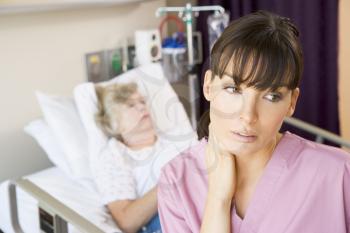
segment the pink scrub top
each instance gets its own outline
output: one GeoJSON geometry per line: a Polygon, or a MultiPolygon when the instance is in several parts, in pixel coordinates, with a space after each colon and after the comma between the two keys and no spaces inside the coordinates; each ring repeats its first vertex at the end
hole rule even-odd
{"type": "MultiPolygon", "coordinates": [[[[350,233],[350,155],[342,150],[308,141],[288,132],[282,137],[264,171],[257,185],[243,220],[236,213],[234,204],[231,208],[231,232],[238,233],[350,233]]],[[[158,185],[158,209],[163,233],[177,233],[200,232],[201,223],[204,212],[208,188],[207,181],[207,172],[205,166],[205,148],[207,141],[203,138],[199,143],[175,158],[164,167],[158,185]]]]}

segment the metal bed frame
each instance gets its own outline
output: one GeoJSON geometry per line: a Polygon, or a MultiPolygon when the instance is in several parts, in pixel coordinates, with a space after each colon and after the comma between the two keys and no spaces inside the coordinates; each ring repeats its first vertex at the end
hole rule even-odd
{"type": "Polygon", "coordinates": [[[343,147],[350,148],[350,142],[333,133],[315,126],[298,119],[291,117],[287,118],[286,118],[284,122],[299,129],[303,130],[314,135],[316,135],[316,139],[315,141],[319,143],[323,143],[325,139],[326,140],[327,140],[343,147]]]}
{"type": "Polygon", "coordinates": [[[21,189],[29,194],[33,197],[39,202],[38,211],[41,232],[48,233],[68,233],[68,223],[69,223],[81,232],[90,233],[101,233],[105,232],[97,226],[87,220],[76,212],[59,201],[42,189],[30,181],[30,180],[23,178],[18,179],[18,180],[10,182],[9,191],[10,209],[11,223],[13,228],[16,233],[22,233],[24,232],[21,227],[19,221],[18,214],[18,210],[16,190],[17,187],[21,189]]]}

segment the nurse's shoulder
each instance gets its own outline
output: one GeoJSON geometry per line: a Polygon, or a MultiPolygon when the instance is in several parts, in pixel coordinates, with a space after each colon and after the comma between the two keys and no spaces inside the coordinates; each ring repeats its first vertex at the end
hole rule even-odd
{"type": "Polygon", "coordinates": [[[317,163],[321,166],[329,169],[333,169],[337,170],[340,169],[344,169],[344,166],[350,164],[350,153],[340,148],[323,144],[318,143],[313,141],[307,140],[294,134],[290,134],[294,139],[299,141],[302,146],[299,155],[298,154],[299,159],[308,160],[306,161],[311,162],[317,163]]]}

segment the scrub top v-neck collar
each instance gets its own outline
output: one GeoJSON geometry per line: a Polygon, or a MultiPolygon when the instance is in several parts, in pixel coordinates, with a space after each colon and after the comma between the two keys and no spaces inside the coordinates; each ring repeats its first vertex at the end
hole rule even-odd
{"type": "MultiPolygon", "coordinates": [[[[236,233],[245,233],[258,232],[259,226],[263,221],[265,215],[266,217],[266,213],[273,210],[269,209],[269,205],[271,201],[272,196],[277,186],[278,182],[280,178],[287,166],[287,162],[290,157],[295,153],[298,148],[300,148],[299,141],[295,140],[287,140],[285,139],[292,136],[289,132],[285,132],[273,153],[264,170],[258,182],[252,197],[249,204],[244,218],[242,219],[238,216],[235,207],[233,207],[233,214],[232,218],[233,222],[237,224],[240,230],[236,233]]],[[[233,227],[236,229],[238,227],[233,227]]]]}

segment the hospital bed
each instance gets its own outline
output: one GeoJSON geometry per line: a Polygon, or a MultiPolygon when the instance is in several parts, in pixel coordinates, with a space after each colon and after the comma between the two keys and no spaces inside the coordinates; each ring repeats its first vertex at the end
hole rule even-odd
{"type": "MultiPolygon", "coordinates": [[[[86,179],[72,179],[64,166],[55,166],[19,179],[6,181],[0,185],[0,229],[6,233],[19,232],[26,232],[33,233],[42,231],[45,232],[87,232],[91,233],[108,232],[121,232],[113,220],[107,208],[101,204],[99,195],[93,184],[89,183],[86,179]]],[[[162,80],[154,79],[154,76],[163,76],[159,65],[155,64],[150,67],[146,67],[141,73],[132,73],[114,80],[124,82],[133,78],[141,76],[153,85],[157,86],[161,85],[161,90],[165,95],[157,91],[152,91],[148,84],[140,83],[152,99],[153,104],[158,108],[162,106],[166,108],[166,112],[154,113],[159,124],[157,127],[161,132],[166,133],[172,130],[171,128],[181,129],[182,136],[191,134],[192,130],[185,112],[176,95],[167,83],[162,80]],[[175,109],[169,108],[169,104],[175,104],[175,109]],[[170,119],[168,115],[177,116],[176,119],[170,119]]],[[[336,135],[296,119],[292,118],[287,118],[285,123],[302,129],[317,136],[317,141],[322,143],[325,140],[350,148],[350,143],[336,135]]],[[[87,134],[99,135],[96,128],[91,127],[86,129],[87,134]]],[[[96,142],[103,139],[102,134],[101,137],[90,139],[96,142]]],[[[92,120],[90,115],[90,119],[80,119],[85,123],[92,120]]],[[[83,174],[80,170],[80,178],[84,178],[86,174],[83,174]]],[[[88,99],[86,101],[96,101],[96,99],[88,99]]],[[[88,148],[91,150],[99,150],[96,148],[88,148]]],[[[58,164],[52,156],[51,160],[58,164]]],[[[69,150],[62,150],[66,153],[69,150]]],[[[89,86],[87,83],[84,88],[89,86]]],[[[176,134],[180,131],[174,131],[176,134]]],[[[58,117],[57,113],[53,114],[58,117]]],[[[40,132],[43,130],[39,127],[40,132]]],[[[87,142],[80,142],[83,144],[87,142]]],[[[76,153],[80,152],[75,150],[76,153]]]]}
{"type": "MultiPolygon", "coordinates": [[[[55,166],[24,177],[19,179],[9,180],[0,184],[0,228],[4,233],[21,232],[33,233],[42,232],[121,232],[113,220],[107,208],[101,204],[101,199],[95,186],[89,170],[88,158],[106,144],[107,139],[100,129],[95,124],[94,117],[97,107],[97,99],[93,83],[84,83],[77,86],[74,91],[74,98],[58,96],[52,96],[42,93],[37,93],[37,98],[45,119],[38,119],[33,121],[25,127],[25,131],[34,137],[47,154],[55,166]]],[[[188,143],[196,140],[196,134],[193,130],[184,108],[179,99],[180,99],[164,76],[160,63],[156,63],[138,67],[100,85],[106,85],[116,82],[120,83],[131,82],[137,82],[139,91],[146,97],[158,135],[165,137],[172,138],[184,146],[188,143]]]]}

